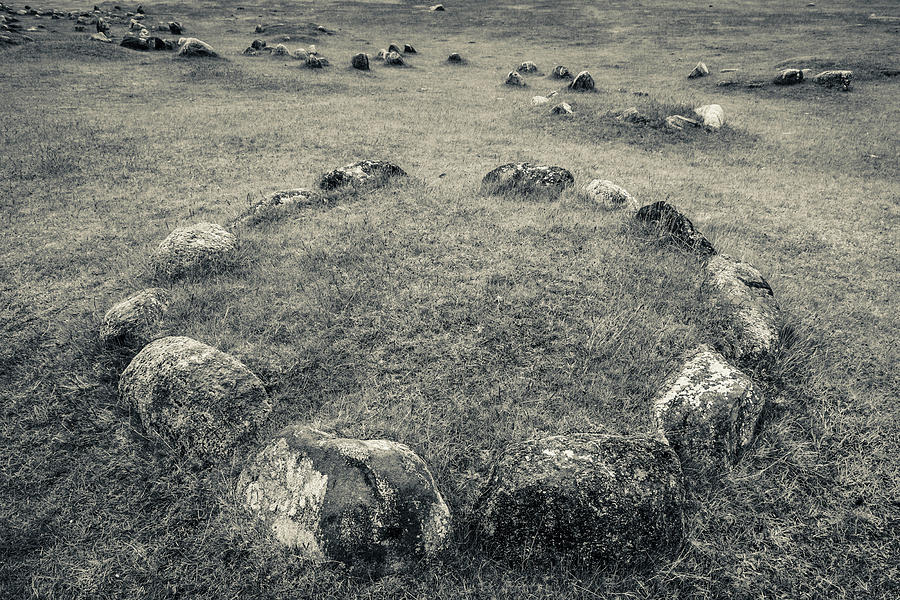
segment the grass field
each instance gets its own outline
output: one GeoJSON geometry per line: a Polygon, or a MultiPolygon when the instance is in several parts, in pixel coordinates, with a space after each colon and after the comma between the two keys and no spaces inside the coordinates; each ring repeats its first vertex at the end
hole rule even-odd
{"type": "MultiPolygon", "coordinates": [[[[407,1],[228,2],[143,3],[151,22],[176,19],[223,54],[223,61],[191,61],[91,42],[67,20],[43,20],[34,42],[0,52],[0,598],[895,598],[900,596],[900,384],[898,380],[900,176],[900,22],[868,19],[869,14],[900,16],[896,2],[663,1],[447,2],[444,14],[407,1]],[[147,442],[116,395],[117,379],[128,358],[101,346],[97,332],[105,310],[132,292],[157,283],[147,257],[173,227],[200,221],[227,222],[269,191],[313,185],[324,171],[364,158],[392,160],[411,175],[408,181],[370,192],[340,195],[332,207],[305,209],[238,230],[240,265],[222,274],[174,282],[166,329],[230,352],[262,378],[276,405],[268,430],[302,419],[356,438],[390,438],[407,444],[428,463],[458,525],[447,561],[413,575],[360,582],[335,569],[311,567],[251,522],[232,496],[241,458],[206,471],[147,442]],[[554,202],[480,195],[480,177],[498,165],[522,159],[570,168],[579,186],[596,177],[615,181],[644,204],[664,199],[681,208],[721,251],[755,264],[769,280],[786,316],[784,343],[774,364],[748,365],[770,400],[760,435],[738,466],[715,482],[690,487],[689,541],[674,559],[642,573],[500,563],[484,558],[469,541],[474,501],[493,459],[507,444],[538,436],[579,431],[648,432],[650,399],[683,351],[710,339],[716,317],[699,298],[700,260],[657,243],[620,214],[596,209],[570,191],[554,202]],[[562,120],[529,99],[562,86],[544,75],[531,75],[524,90],[501,85],[507,73],[524,60],[593,73],[599,94],[559,93],[576,113],[562,120]],[[729,123],[718,134],[625,124],[607,115],[632,106],[657,117],[709,102],[723,105],[729,123]],[[856,76],[850,93],[814,85],[755,87],[789,64],[852,68],[856,76]],[[314,42],[332,66],[315,72],[292,60],[240,55],[256,36],[275,42],[284,34],[291,49],[314,42]],[[350,69],[352,53],[375,52],[393,42],[417,47],[406,68],[350,69]],[[699,59],[711,67],[709,78],[685,79],[699,59]],[[445,63],[454,50],[469,61],[462,66],[445,63]],[[337,31],[322,35],[310,22],[337,31]]],[[[93,5],[62,0],[42,8],[88,11],[93,5]]]]}

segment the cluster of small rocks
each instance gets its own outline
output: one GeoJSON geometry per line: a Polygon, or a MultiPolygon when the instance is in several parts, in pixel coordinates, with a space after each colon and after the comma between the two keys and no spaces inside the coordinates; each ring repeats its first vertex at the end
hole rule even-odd
{"type": "MultiPolygon", "coordinates": [[[[772,80],[773,85],[786,86],[799,84],[811,79],[814,83],[828,88],[839,87],[845,91],[851,90],[852,70],[840,69],[823,70],[814,76],[812,69],[799,67],[780,68],[772,80]]],[[[709,75],[709,70],[706,64],[700,61],[688,75],[688,79],[695,79],[709,75]]],[[[716,84],[723,87],[733,84],[733,81],[720,81],[716,84]]],[[[721,69],[721,73],[730,73],[739,70],[732,68],[721,69]]]]}

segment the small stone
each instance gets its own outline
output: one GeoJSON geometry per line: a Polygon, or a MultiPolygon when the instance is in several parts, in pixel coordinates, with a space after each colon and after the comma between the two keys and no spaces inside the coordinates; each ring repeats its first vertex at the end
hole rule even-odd
{"type": "Polygon", "coordinates": [[[274,56],[287,57],[291,57],[291,52],[284,44],[278,43],[272,50],[271,54],[274,56]]]}
{"type": "Polygon", "coordinates": [[[550,112],[551,115],[569,115],[573,114],[573,110],[570,104],[563,102],[553,107],[550,112]]]}
{"type": "Polygon", "coordinates": [[[258,23],[255,27],[254,32],[259,34],[261,33],[265,33],[266,29],[266,27],[258,23]]]}
{"type": "Polygon", "coordinates": [[[91,40],[100,42],[105,43],[112,43],[113,40],[109,38],[106,34],[102,32],[91,34],[90,38],[91,40]]]}
{"type": "Polygon", "coordinates": [[[187,57],[216,58],[220,55],[208,44],[196,38],[181,38],[183,42],[180,41],[177,57],[187,57]]]}
{"type": "Polygon", "coordinates": [[[639,209],[635,216],[637,220],[656,228],[659,234],[667,241],[682,247],[702,256],[710,256],[716,253],[711,243],[696,229],[691,221],[671,205],[664,201],[659,201],[652,204],[646,205],[639,209]]]}
{"type": "Polygon", "coordinates": [[[402,51],[399,45],[393,43],[388,46],[388,53],[395,52],[398,54],[402,53],[402,51]]]}
{"type": "Polygon", "coordinates": [[[593,79],[589,72],[585,71],[581,71],[569,85],[569,89],[576,91],[593,91],[595,88],[595,84],[593,79]]]}
{"type": "Polygon", "coordinates": [[[172,22],[168,22],[168,29],[172,35],[182,35],[184,32],[184,27],[178,22],[174,21],[172,22]]]}
{"type": "Polygon", "coordinates": [[[463,60],[460,54],[456,52],[452,52],[448,57],[447,61],[451,63],[461,63],[464,61],[463,60]]]}
{"type": "Polygon", "coordinates": [[[566,188],[574,184],[574,178],[568,170],[557,166],[539,165],[528,163],[510,163],[500,166],[487,173],[482,180],[482,192],[489,194],[512,192],[521,194],[546,193],[557,195],[566,188]]]}
{"type": "Polygon", "coordinates": [[[720,105],[716,104],[712,104],[710,105],[704,105],[694,109],[695,114],[701,119],[704,127],[713,130],[719,130],[725,123],[725,116],[724,111],[720,105]]]}
{"type": "Polygon", "coordinates": [[[376,56],[376,59],[379,60],[383,61],[387,58],[388,54],[389,53],[387,49],[380,49],[376,56]]]}
{"type": "Polygon", "coordinates": [[[429,7],[429,11],[438,12],[442,12],[446,10],[442,4],[437,4],[429,7]]]}
{"type": "Polygon", "coordinates": [[[800,83],[805,79],[802,70],[794,68],[781,70],[776,76],[773,81],[774,84],[779,85],[792,85],[800,83]]]}
{"type": "Polygon", "coordinates": [[[403,52],[407,54],[416,54],[417,52],[413,46],[409,44],[405,44],[404,47],[403,52]]]}
{"type": "Polygon", "coordinates": [[[96,32],[101,33],[108,34],[110,31],[110,27],[103,17],[98,17],[96,24],[96,32]]]}
{"type": "Polygon", "coordinates": [[[523,87],[527,86],[525,80],[522,75],[515,71],[509,73],[507,78],[505,82],[506,85],[523,87]]]}
{"type": "Polygon", "coordinates": [[[826,70],[814,76],[813,79],[814,83],[827,87],[841,86],[843,90],[849,90],[851,87],[852,71],[848,70],[826,70]]]}
{"type": "Polygon", "coordinates": [[[536,106],[538,105],[542,105],[548,103],[549,103],[549,98],[542,96],[534,96],[531,100],[531,104],[536,106]]]}
{"type": "Polygon", "coordinates": [[[672,115],[666,118],[665,123],[668,128],[676,130],[683,130],[686,126],[699,127],[702,125],[699,121],[685,117],[681,115],[672,115]]]}
{"type": "Polygon", "coordinates": [[[364,53],[358,53],[352,57],[351,62],[351,66],[356,69],[366,71],[370,70],[369,58],[368,54],[364,53]]]}
{"type": "Polygon", "coordinates": [[[326,67],[326,62],[321,58],[313,54],[309,54],[306,59],[305,63],[307,68],[316,69],[320,69],[326,67]]]}
{"type": "Polygon", "coordinates": [[[537,65],[531,61],[525,61],[516,69],[520,73],[537,73],[538,69],[537,65]]]}
{"type": "Polygon", "coordinates": [[[567,67],[560,65],[553,68],[552,75],[553,77],[559,79],[570,79],[573,77],[571,73],[567,67]]]}
{"type": "Polygon", "coordinates": [[[638,207],[635,199],[623,188],[607,180],[594,179],[585,185],[580,192],[582,196],[595,202],[604,208],[609,210],[625,208],[632,212],[636,212],[638,207]]]}
{"type": "Polygon", "coordinates": [[[139,349],[161,334],[160,327],[170,301],[169,294],[161,288],[149,288],[136,293],[116,304],[106,312],[100,330],[101,341],[105,344],[139,349]]]}
{"type": "Polygon", "coordinates": [[[393,179],[407,176],[406,172],[397,165],[384,161],[363,160],[331,171],[322,176],[319,183],[319,187],[324,190],[332,190],[347,185],[383,186],[393,179]]]}
{"type": "Polygon", "coordinates": [[[387,55],[384,60],[385,64],[393,66],[405,66],[406,64],[403,58],[398,52],[394,51],[389,51],[387,55]]]}
{"type": "Polygon", "coordinates": [[[323,203],[322,199],[317,197],[313,191],[305,188],[293,188],[272,193],[260,201],[252,203],[244,213],[232,222],[233,225],[238,223],[249,224],[260,221],[267,217],[276,215],[291,207],[319,205],[323,203]]]}
{"type": "Polygon", "coordinates": [[[233,260],[236,248],[236,241],[233,235],[219,225],[203,222],[191,226],[175,228],[160,244],[153,254],[151,259],[157,271],[170,277],[176,277],[193,272],[216,271],[227,265],[233,260]]]}
{"type": "Polygon", "coordinates": [[[702,62],[698,62],[692,71],[688,74],[688,79],[693,79],[703,77],[709,74],[709,70],[706,65],[702,62]]]}

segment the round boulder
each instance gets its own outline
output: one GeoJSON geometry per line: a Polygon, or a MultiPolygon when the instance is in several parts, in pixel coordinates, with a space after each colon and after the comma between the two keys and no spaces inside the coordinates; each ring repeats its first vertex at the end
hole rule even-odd
{"type": "Polygon", "coordinates": [[[184,41],[179,40],[179,48],[177,54],[178,57],[194,57],[217,58],[219,55],[210,45],[196,38],[182,38],[184,41]]]}
{"type": "Polygon", "coordinates": [[[531,61],[525,61],[516,69],[520,73],[537,73],[538,69],[537,65],[531,61]]]}
{"type": "Polygon", "coordinates": [[[521,194],[540,193],[549,193],[553,195],[558,195],[567,187],[574,184],[574,178],[568,170],[557,166],[537,165],[529,163],[510,163],[500,166],[487,173],[482,180],[482,191],[491,194],[513,192],[521,194]]]}
{"type": "Polygon", "coordinates": [[[576,91],[593,91],[595,88],[595,84],[593,79],[589,72],[585,71],[581,71],[569,85],[569,89],[576,91]]]}
{"type": "Polygon", "coordinates": [[[524,77],[519,73],[515,71],[509,73],[505,82],[506,85],[523,87],[527,86],[524,77]]]}
{"type": "Polygon", "coordinates": [[[757,269],[748,263],[721,254],[712,258],[705,267],[704,290],[709,301],[720,313],[723,325],[722,336],[727,355],[738,360],[745,358],[761,358],[772,353],[777,348],[780,337],[780,310],[774,296],[773,290],[757,269]]]}
{"type": "Polygon", "coordinates": [[[161,440],[176,452],[185,451],[208,461],[224,458],[241,445],[252,442],[260,425],[271,411],[271,404],[260,380],[235,358],[207,345],[187,337],[166,337],[151,342],[140,351],[121,375],[119,383],[119,399],[134,408],[147,435],[161,440]]]}
{"type": "Polygon", "coordinates": [[[162,241],[152,255],[151,260],[157,271],[170,277],[176,277],[193,272],[214,271],[227,265],[233,260],[236,249],[235,236],[219,225],[203,222],[189,226],[176,228],[162,241]]]}
{"type": "Polygon", "coordinates": [[[406,177],[407,173],[397,165],[384,161],[363,160],[331,171],[323,175],[319,183],[319,187],[324,190],[332,190],[347,185],[366,185],[379,186],[387,184],[389,180],[399,177],[406,177]]]}
{"type": "Polygon", "coordinates": [[[294,425],[283,430],[253,457],[240,476],[237,488],[238,496],[252,513],[268,525],[279,542],[316,561],[331,560],[346,564],[354,571],[378,575],[412,571],[421,561],[436,558],[446,546],[451,529],[451,515],[425,463],[405,445],[388,440],[362,440],[342,438],[302,425],[294,425]]]}
{"type": "Polygon", "coordinates": [[[101,340],[106,344],[135,348],[139,348],[147,344],[159,334],[160,326],[170,301],[169,294],[161,288],[149,288],[138,292],[116,304],[106,312],[100,330],[101,340]]]}
{"type": "Polygon", "coordinates": [[[704,105],[694,109],[695,114],[700,118],[704,127],[711,130],[719,130],[725,123],[725,116],[723,108],[717,104],[712,104],[708,105],[704,105]]]}
{"type": "Polygon", "coordinates": [[[689,353],[685,358],[683,366],[666,380],[653,402],[653,409],[656,426],[680,458],[684,466],[711,472],[716,472],[735,463],[745,448],[751,443],[764,401],[749,377],[728,363],[722,355],[707,347],[702,346],[689,353]]]}
{"type": "Polygon", "coordinates": [[[594,179],[585,185],[581,191],[581,195],[586,198],[595,202],[606,209],[616,209],[625,208],[632,211],[637,211],[637,203],[633,197],[623,188],[607,180],[594,179]]]}
{"type": "Polygon", "coordinates": [[[572,79],[573,76],[567,67],[560,65],[553,68],[552,75],[553,77],[559,79],[572,79]]]}
{"type": "Polygon", "coordinates": [[[661,237],[665,240],[701,256],[715,255],[716,251],[710,242],[696,229],[691,221],[674,207],[663,200],[652,204],[641,207],[635,215],[637,220],[656,228],[661,237]]]}
{"type": "Polygon", "coordinates": [[[351,66],[355,69],[361,70],[365,71],[370,70],[369,58],[368,54],[364,53],[358,53],[352,57],[351,62],[351,66]]]}
{"type": "Polygon", "coordinates": [[[596,433],[577,433],[529,441],[508,450],[495,466],[478,507],[478,533],[481,544],[496,555],[515,561],[553,562],[561,558],[584,564],[618,563],[639,565],[677,548],[684,535],[684,491],[681,468],[677,456],[664,441],[653,438],[615,436],[596,433]]]}

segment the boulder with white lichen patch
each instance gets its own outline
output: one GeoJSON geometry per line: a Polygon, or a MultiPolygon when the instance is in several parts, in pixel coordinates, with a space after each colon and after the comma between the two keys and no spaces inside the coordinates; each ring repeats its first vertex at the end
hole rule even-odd
{"type": "Polygon", "coordinates": [[[405,445],[391,441],[340,438],[304,425],[293,425],[282,431],[253,457],[243,471],[238,482],[238,496],[252,513],[268,525],[279,542],[316,561],[332,560],[344,563],[355,571],[378,575],[411,571],[422,561],[436,558],[446,547],[451,529],[451,515],[425,463],[405,445]]]}
{"type": "Polygon", "coordinates": [[[115,345],[138,349],[146,344],[159,334],[162,320],[169,303],[169,295],[165,290],[158,288],[149,288],[136,293],[116,304],[106,312],[100,330],[101,341],[109,345],[115,345]]]}
{"type": "Polygon", "coordinates": [[[319,183],[319,187],[324,190],[330,190],[349,185],[355,185],[378,186],[387,184],[390,180],[407,176],[406,172],[398,166],[386,161],[363,160],[331,171],[323,175],[319,183]]]}
{"type": "Polygon", "coordinates": [[[559,195],[565,188],[574,184],[574,178],[570,172],[562,167],[545,165],[538,165],[527,163],[509,163],[498,167],[487,173],[482,180],[482,192],[490,194],[512,192],[523,194],[548,193],[552,195],[559,195]]]}

